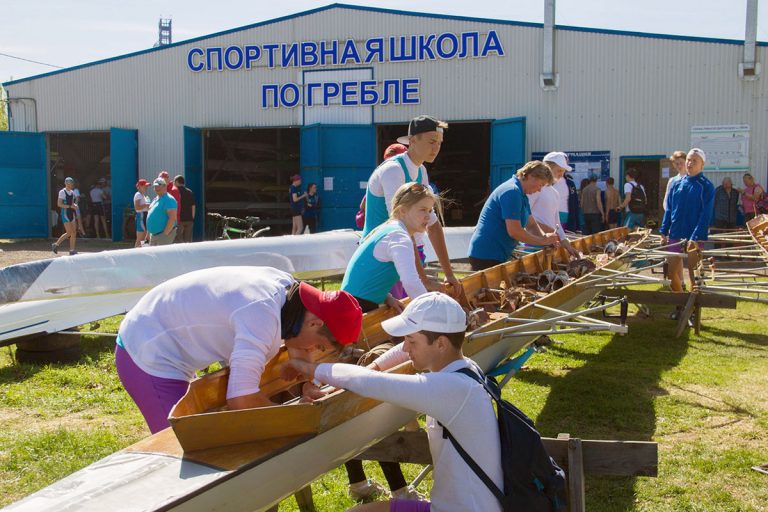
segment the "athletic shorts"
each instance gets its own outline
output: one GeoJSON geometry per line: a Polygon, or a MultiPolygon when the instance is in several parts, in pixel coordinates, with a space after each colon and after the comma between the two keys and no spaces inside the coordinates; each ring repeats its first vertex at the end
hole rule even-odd
{"type": "Polygon", "coordinates": [[[680,253],[680,254],[684,253],[684,249],[680,240],[681,239],[668,239],[668,246],[665,251],[676,253],[680,253]]]}
{"type": "Polygon", "coordinates": [[[135,225],[137,233],[141,233],[146,232],[146,224],[147,212],[136,212],[135,219],[135,225]]]}
{"type": "Polygon", "coordinates": [[[91,211],[92,215],[96,216],[100,216],[104,217],[105,216],[105,212],[103,203],[92,203],[92,209],[91,211]]]}
{"type": "Polygon", "coordinates": [[[73,222],[77,219],[74,213],[74,211],[75,210],[62,208],[60,211],[60,216],[62,223],[67,224],[65,223],[73,222]]]}
{"type": "Polygon", "coordinates": [[[430,512],[430,501],[406,500],[390,500],[390,512],[430,512]]]}

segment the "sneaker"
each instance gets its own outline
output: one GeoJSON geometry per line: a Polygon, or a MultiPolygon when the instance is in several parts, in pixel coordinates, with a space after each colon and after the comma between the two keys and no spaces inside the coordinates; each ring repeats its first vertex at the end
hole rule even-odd
{"type": "Polygon", "coordinates": [[[404,500],[419,501],[426,501],[427,499],[426,495],[421,493],[411,485],[405,487],[392,491],[392,499],[404,500]]]}
{"type": "Polygon", "coordinates": [[[385,497],[389,494],[384,487],[372,479],[368,479],[368,480],[351,484],[350,483],[348,493],[350,497],[356,501],[367,501],[375,499],[379,497],[385,497]]]}
{"type": "Polygon", "coordinates": [[[69,251],[69,255],[72,256],[78,254],[77,251],[69,251]]]}
{"type": "Polygon", "coordinates": [[[58,245],[56,243],[52,243],[51,246],[51,248],[54,254],[58,254],[58,245]]]}
{"type": "Polygon", "coordinates": [[[680,315],[682,312],[682,307],[678,306],[671,313],[670,311],[669,318],[672,320],[678,320],[680,315]]]}

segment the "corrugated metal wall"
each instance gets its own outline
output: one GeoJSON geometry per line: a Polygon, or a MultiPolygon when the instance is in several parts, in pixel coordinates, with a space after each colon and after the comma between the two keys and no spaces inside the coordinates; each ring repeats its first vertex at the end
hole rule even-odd
{"type": "Polygon", "coordinates": [[[539,27],[383,13],[339,7],[203,40],[10,85],[9,97],[33,97],[37,99],[39,131],[104,130],[115,127],[139,129],[139,173],[147,178],[163,167],[174,173],[183,169],[183,126],[204,127],[296,126],[302,123],[301,108],[262,109],[261,86],[266,83],[302,83],[302,68],[266,69],[263,58],[255,70],[192,73],[187,67],[187,51],[194,47],[353,39],[362,41],[375,36],[403,35],[496,30],[507,54],[503,57],[372,64],[375,80],[418,77],[421,81],[420,105],[379,105],[374,108],[375,123],[403,122],[420,113],[430,113],[447,120],[475,120],[527,116],[527,153],[557,149],[573,151],[610,150],[612,174],[618,177],[620,156],[662,154],[689,147],[691,125],[750,124],[752,173],[765,184],[768,160],[763,142],[768,137],[767,66],[764,46],[756,51],[764,76],[753,82],[742,81],[736,74],[742,46],[722,43],[664,39],[564,29],[556,29],[555,70],[560,76],[559,90],[548,92],[539,88],[543,30],[539,27]]]}

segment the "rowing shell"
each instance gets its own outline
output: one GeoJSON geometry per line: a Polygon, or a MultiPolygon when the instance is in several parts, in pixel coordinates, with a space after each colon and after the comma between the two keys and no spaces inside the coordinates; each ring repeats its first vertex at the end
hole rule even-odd
{"type": "Polygon", "coordinates": [[[763,250],[764,256],[768,256],[768,215],[764,214],[754,218],[747,223],[747,227],[752,237],[761,248],[763,250]]]}
{"type": "MultiPolygon", "coordinates": [[[[415,412],[339,390],[311,404],[297,404],[236,411],[221,411],[226,380],[226,370],[207,376],[192,383],[188,392],[172,411],[171,420],[176,430],[169,428],[103,459],[8,507],[11,511],[98,511],[114,509],[143,511],[264,510],[389,435],[415,417],[415,412]]],[[[540,273],[554,264],[565,261],[568,255],[562,250],[556,254],[543,251],[473,274],[462,280],[463,300],[469,306],[486,290],[508,287],[519,275],[540,273]]],[[[539,335],[533,334],[511,337],[496,332],[508,324],[507,315],[490,314],[490,321],[474,331],[479,337],[469,336],[464,351],[487,371],[532,342],[539,335]]],[[[552,309],[571,311],[595,297],[597,289],[583,284],[584,276],[514,311],[509,317],[531,319],[556,316],[552,309]]],[[[627,228],[618,228],[572,241],[573,246],[587,255],[614,239],[629,241],[627,228]]],[[[366,315],[359,345],[374,345],[385,336],[379,322],[393,313],[379,310],[366,315]]],[[[288,385],[277,378],[277,365],[273,363],[265,370],[261,389],[278,391],[288,385]]],[[[620,258],[610,258],[596,268],[618,269],[626,262],[620,258]]],[[[629,248],[642,242],[647,232],[635,233],[629,248]]],[[[388,371],[412,373],[409,362],[388,371]]]]}
{"type": "MultiPolygon", "coordinates": [[[[343,230],[308,235],[271,237],[129,249],[82,254],[75,257],[63,257],[9,266],[0,270],[0,346],[14,343],[20,338],[57,332],[128,311],[151,288],[173,277],[196,270],[218,266],[238,266],[247,265],[270,266],[306,279],[342,274],[358,245],[360,232],[343,230]]],[[[466,251],[473,227],[444,228],[449,258],[456,259],[466,257],[466,251]]],[[[436,256],[431,247],[426,248],[428,261],[436,261],[436,256]]]]}

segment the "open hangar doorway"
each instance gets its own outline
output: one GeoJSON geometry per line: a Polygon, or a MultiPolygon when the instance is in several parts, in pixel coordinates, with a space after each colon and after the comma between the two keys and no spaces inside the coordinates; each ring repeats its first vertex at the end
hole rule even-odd
{"type": "MultiPolygon", "coordinates": [[[[477,222],[480,212],[489,193],[490,181],[490,144],[491,122],[449,122],[449,128],[445,131],[441,150],[434,163],[426,165],[430,179],[444,198],[444,214],[446,226],[474,226],[477,222]]],[[[381,161],[385,149],[399,137],[408,133],[408,124],[377,125],[377,160],[381,161]]]]}
{"type": "Polygon", "coordinates": [[[653,227],[660,227],[664,211],[662,206],[668,180],[677,173],[671,166],[671,162],[665,155],[649,155],[647,156],[621,156],[620,161],[621,176],[618,188],[623,198],[624,186],[627,170],[633,168],[640,172],[637,180],[644,188],[646,192],[648,209],[646,213],[646,223],[653,227]]]}
{"type": "MultiPolygon", "coordinates": [[[[101,178],[105,179],[108,193],[111,185],[110,146],[110,131],[91,131],[89,132],[52,132],[47,134],[47,142],[49,181],[49,191],[50,235],[56,237],[63,233],[63,227],[59,219],[57,203],[58,192],[64,187],[65,177],[75,178],[75,185],[81,194],[80,203],[83,227],[88,237],[95,236],[90,209],[90,191],[101,178]]],[[[109,228],[111,221],[111,209],[107,203],[105,210],[108,231],[102,237],[111,232],[109,228]]]]}
{"type": "MultiPolygon", "coordinates": [[[[203,183],[206,213],[213,212],[228,216],[243,218],[250,216],[261,217],[257,225],[270,227],[269,235],[291,234],[291,220],[288,193],[291,175],[299,173],[300,128],[242,128],[238,129],[205,129],[204,136],[203,183]]],[[[205,217],[205,239],[214,239],[222,233],[214,233],[218,225],[205,217]]]]}

